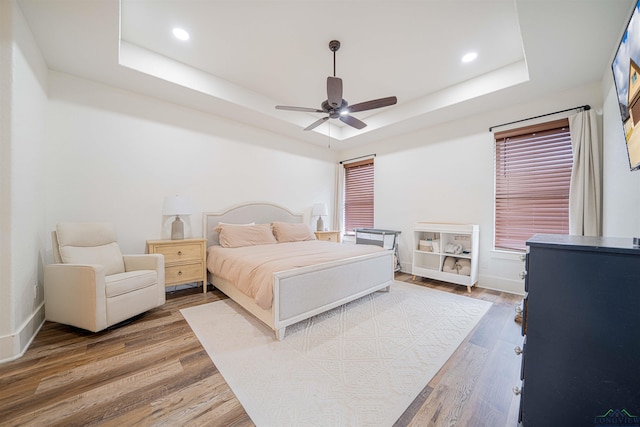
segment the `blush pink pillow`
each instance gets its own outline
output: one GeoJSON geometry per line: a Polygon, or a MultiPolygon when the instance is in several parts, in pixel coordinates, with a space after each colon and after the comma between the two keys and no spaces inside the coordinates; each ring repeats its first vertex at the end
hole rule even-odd
{"type": "Polygon", "coordinates": [[[299,223],[295,223],[273,222],[271,225],[273,229],[273,233],[279,243],[301,241],[316,240],[316,236],[307,224],[299,223]]]}
{"type": "Polygon", "coordinates": [[[215,229],[219,234],[219,240],[221,247],[230,248],[255,245],[274,244],[278,243],[273,234],[270,224],[243,225],[225,224],[219,224],[215,229]]]}

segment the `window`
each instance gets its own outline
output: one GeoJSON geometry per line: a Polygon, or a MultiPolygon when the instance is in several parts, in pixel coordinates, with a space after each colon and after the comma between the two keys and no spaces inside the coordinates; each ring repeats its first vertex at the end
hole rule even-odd
{"type": "Polygon", "coordinates": [[[526,250],[525,242],[536,233],[555,234],[569,234],[569,191],[573,159],[568,121],[564,119],[542,124],[496,133],[495,158],[496,179],[495,184],[495,248],[507,250],[526,250]]]}
{"type": "Polygon", "coordinates": [[[371,228],[374,224],[373,214],[374,210],[374,159],[370,158],[365,160],[344,164],[345,171],[344,194],[344,215],[345,234],[354,234],[354,228],[371,228]]]}

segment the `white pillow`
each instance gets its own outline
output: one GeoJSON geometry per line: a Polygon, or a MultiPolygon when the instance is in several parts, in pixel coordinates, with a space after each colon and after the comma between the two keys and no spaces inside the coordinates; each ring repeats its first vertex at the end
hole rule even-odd
{"type": "Polygon", "coordinates": [[[60,247],[60,254],[64,264],[96,264],[104,266],[106,275],[121,273],[125,272],[124,261],[119,246],[116,242],[103,245],[90,247],[72,246],[68,245],[60,247]]]}

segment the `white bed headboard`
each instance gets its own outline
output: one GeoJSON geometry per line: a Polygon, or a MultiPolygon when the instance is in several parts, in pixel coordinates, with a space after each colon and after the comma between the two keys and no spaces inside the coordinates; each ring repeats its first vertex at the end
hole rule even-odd
{"type": "Polygon", "coordinates": [[[254,222],[258,224],[270,223],[275,221],[293,223],[302,223],[304,220],[304,214],[295,214],[283,207],[269,202],[251,202],[232,207],[221,213],[203,212],[203,232],[204,236],[207,240],[207,247],[214,245],[219,245],[219,238],[218,233],[213,230],[219,222],[234,223],[240,224],[254,222]]]}

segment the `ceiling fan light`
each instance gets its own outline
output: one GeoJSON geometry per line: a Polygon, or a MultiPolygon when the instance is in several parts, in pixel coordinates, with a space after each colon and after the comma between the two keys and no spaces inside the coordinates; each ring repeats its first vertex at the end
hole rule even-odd
{"type": "Polygon", "coordinates": [[[329,45],[330,49],[334,55],[334,76],[327,77],[327,99],[321,103],[321,109],[317,109],[302,107],[276,105],[275,109],[294,111],[324,113],[328,115],[317,120],[313,123],[305,128],[304,131],[309,131],[314,129],[329,119],[338,119],[344,123],[356,129],[360,130],[367,126],[364,122],[351,115],[351,113],[376,109],[394,105],[398,102],[395,96],[385,98],[375,99],[351,105],[342,97],[343,93],[343,83],[341,78],[335,76],[335,53],[338,49],[340,45],[338,41],[333,40],[329,45]]]}
{"type": "Polygon", "coordinates": [[[174,28],[172,31],[173,35],[180,40],[184,41],[189,40],[190,36],[188,32],[185,30],[181,28],[174,28]]]}

